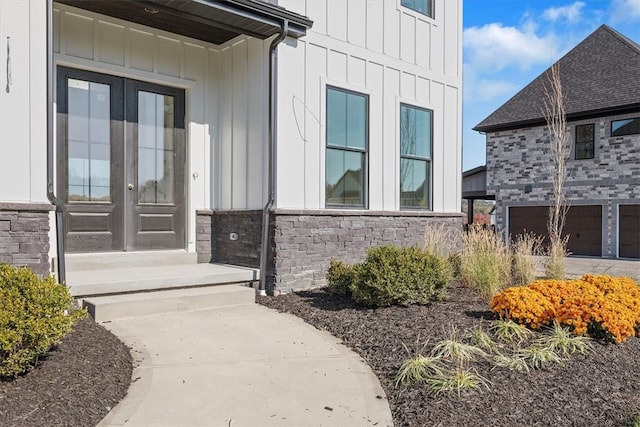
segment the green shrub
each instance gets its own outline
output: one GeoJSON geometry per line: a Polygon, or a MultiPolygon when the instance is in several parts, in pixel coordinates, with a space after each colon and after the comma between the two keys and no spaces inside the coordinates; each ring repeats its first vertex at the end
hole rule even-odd
{"type": "Polygon", "coordinates": [[[350,285],[356,280],[357,274],[357,265],[350,265],[338,260],[331,260],[329,269],[328,270],[326,276],[329,291],[334,294],[346,296],[350,296],[351,294],[350,285]]]}
{"type": "Polygon", "coordinates": [[[59,343],[66,333],[70,332],[74,324],[87,313],[83,310],[71,310],[73,299],[65,287],[56,283],[55,279],[50,276],[41,279],[27,268],[16,268],[6,264],[0,264],[0,377],[14,377],[28,369],[38,358],[49,350],[52,345],[59,343]]]}
{"type": "Polygon", "coordinates": [[[401,304],[424,303],[443,298],[447,283],[451,280],[450,266],[445,259],[416,247],[407,247],[384,246],[369,249],[365,261],[358,268],[357,279],[351,285],[352,296],[355,301],[362,304],[375,307],[401,304]]]}

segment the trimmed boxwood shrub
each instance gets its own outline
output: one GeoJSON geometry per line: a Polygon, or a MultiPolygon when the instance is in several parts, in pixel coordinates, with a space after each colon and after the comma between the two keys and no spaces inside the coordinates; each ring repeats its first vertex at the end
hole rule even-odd
{"type": "Polygon", "coordinates": [[[5,264],[0,264],[0,377],[14,377],[28,369],[36,360],[64,337],[78,320],[86,315],[86,310],[72,310],[73,299],[66,287],[58,284],[52,276],[39,277],[26,267],[18,268],[5,264]]]}
{"type": "Polygon", "coordinates": [[[348,265],[342,261],[336,260],[331,260],[329,268],[326,275],[329,291],[334,294],[345,296],[351,296],[351,291],[350,286],[357,278],[357,266],[360,264],[352,265],[348,265]]]}
{"type": "Polygon", "coordinates": [[[354,277],[349,287],[354,301],[364,305],[375,307],[386,306],[398,304],[405,305],[416,303],[425,303],[443,298],[446,287],[451,278],[450,266],[447,260],[435,254],[427,252],[417,247],[398,247],[389,245],[369,249],[365,261],[356,267],[354,277]]]}

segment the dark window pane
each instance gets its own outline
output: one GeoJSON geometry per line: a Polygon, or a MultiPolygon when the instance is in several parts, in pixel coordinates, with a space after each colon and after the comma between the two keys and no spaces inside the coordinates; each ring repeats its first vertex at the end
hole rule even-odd
{"type": "Polygon", "coordinates": [[[361,95],[349,94],[347,96],[347,138],[346,145],[349,147],[364,149],[366,148],[366,140],[367,112],[366,97],[361,95]]]}
{"type": "Polygon", "coordinates": [[[583,144],[576,144],[576,159],[590,159],[594,158],[594,149],[593,144],[587,143],[583,144]]]}
{"type": "Polygon", "coordinates": [[[430,208],[429,203],[429,184],[428,180],[429,174],[429,162],[424,160],[418,160],[401,158],[400,165],[400,188],[401,192],[400,201],[401,207],[430,208]]]}
{"type": "Polygon", "coordinates": [[[347,146],[347,95],[345,92],[332,89],[327,89],[327,144],[333,146],[339,146],[343,147],[347,146]]]}
{"type": "Polygon", "coordinates": [[[360,206],[364,206],[364,165],[365,157],[364,153],[348,151],[344,150],[327,148],[326,157],[326,204],[330,205],[334,204],[360,206]]]}
{"type": "Polygon", "coordinates": [[[139,203],[173,203],[174,199],[173,191],[174,185],[174,140],[174,100],[172,96],[140,91],[138,95],[138,182],[139,188],[138,197],[139,203]]]}
{"type": "Polygon", "coordinates": [[[430,209],[429,200],[430,183],[429,179],[430,175],[429,171],[432,146],[431,142],[432,136],[432,111],[401,104],[400,109],[400,143],[401,147],[400,170],[400,206],[402,207],[430,209]]]}
{"type": "Polygon", "coordinates": [[[75,79],[68,79],[68,182],[68,201],[92,201],[101,202],[110,201],[110,86],[105,84],[91,82],[75,79]]]}
{"type": "Polygon", "coordinates": [[[638,134],[640,133],[640,116],[635,118],[616,120],[611,122],[611,136],[614,137],[627,135],[638,134]]]}
{"type": "Polygon", "coordinates": [[[576,126],[575,131],[575,159],[589,159],[594,158],[594,124],[588,124],[586,125],[580,125],[576,126]]]}
{"type": "Polygon", "coordinates": [[[419,157],[427,159],[431,159],[431,112],[429,111],[401,104],[400,115],[400,121],[401,133],[400,137],[401,143],[401,155],[419,157]]]}
{"type": "Polygon", "coordinates": [[[581,143],[592,142],[594,139],[594,126],[589,124],[590,125],[582,125],[576,126],[576,143],[581,143]]]}
{"type": "Polygon", "coordinates": [[[343,205],[364,207],[366,203],[366,156],[368,132],[368,96],[335,88],[327,87],[326,122],[326,140],[325,199],[326,205],[343,205]]]}
{"type": "Polygon", "coordinates": [[[430,17],[433,17],[432,8],[432,0],[401,0],[401,5],[408,8],[430,17]]]}
{"type": "Polygon", "coordinates": [[[363,150],[366,148],[367,108],[367,100],[366,96],[346,92],[339,90],[327,88],[327,144],[331,146],[358,148],[363,150]]]}

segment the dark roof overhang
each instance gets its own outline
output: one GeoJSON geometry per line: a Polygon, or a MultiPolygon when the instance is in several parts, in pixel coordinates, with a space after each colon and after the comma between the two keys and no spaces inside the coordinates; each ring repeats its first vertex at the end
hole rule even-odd
{"type": "Polygon", "coordinates": [[[494,200],[496,196],[487,194],[486,181],[486,175],[487,169],[486,164],[463,172],[462,177],[462,199],[477,199],[494,200]]]}
{"type": "MultiPolygon", "coordinates": [[[[582,120],[587,120],[601,117],[636,113],[640,113],[640,103],[636,103],[627,105],[581,112],[573,113],[567,113],[566,118],[567,122],[582,120]]],[[[477,125],[473,130],[484,133],[488,133],[527,128],[546,125],[546,120],[542,117],[539,118],[500,124],[483,126],[477,125]]]]}
{"type": "Polygon", "coordinates": [[[215,44],[222,44],[240,35],[246,35],[261,39],[265,39],[279,33],[284,20],[288,21],[288,37],[298,38],[304,36],[313,23],[310,19],[278,6],[258,0],[55,0],[59,3],[117,18],[215,44]]]}

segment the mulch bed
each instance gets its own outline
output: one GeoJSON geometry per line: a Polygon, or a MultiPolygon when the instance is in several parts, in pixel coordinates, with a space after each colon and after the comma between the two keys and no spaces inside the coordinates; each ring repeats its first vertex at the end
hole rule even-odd
{"type": "Polygon", "coordinates": [[[326,330],[343,341],[367,362],[379,379],[387,395],[396,426],[626,426],[635,415],[640,414],[640,339],[634,337],[620,345],[595,343],[593,352],[585,356],[576,355],[560,364],[547,364],[542,369],[521,373],[498,368],[492,370],[489,362],[473,362],[479,373],[491,381],[490,389],[466,391],[461,396],[433,395],[422,385],[396,387],[393,377],[402,363],[408,356],[403,344],[415,355],[427,341],[433,346],[437,341],[450,337],[452,328],[463,331],[476,325],[483,325],[486,331],[494,318],[487,305],[466,287],[455,285],[449,289],[446,300],[426,305],[402,306],[374,309],[360,308],[346,298],[329,294],[324,290],[307,291],[275,297],[259,297],[259,303],[278,310],[296,315],[317,328],[326,330]]]}
{"type": "Polygon", "coordinates": [[[131,380],[133,361],[128,348],[115,336],[88,317],[77,323],[73,331],[69,334],[39,362],[38,366],[14,380],[0,382],[0,426],[95,426],[127,393],[131,380]]]}

